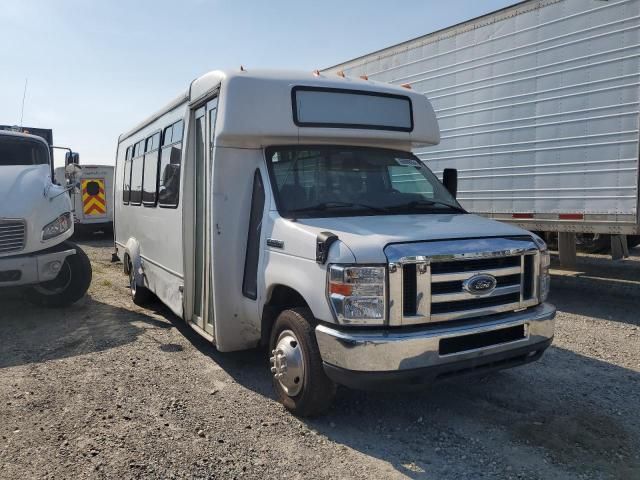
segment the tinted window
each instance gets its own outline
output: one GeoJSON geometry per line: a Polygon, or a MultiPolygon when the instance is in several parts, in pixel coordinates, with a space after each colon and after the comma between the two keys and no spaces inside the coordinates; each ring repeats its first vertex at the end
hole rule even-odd
{"type": "Polygon", "coordinates": [[[150,206],[155,206],[157,195],[157,183],[158,161],[159,150],[155,150],[152,152],[145,154],[144,159],[144,168],[143,191],[142,200],[145,205],[150,206]]]}
{"type": "Polygon", "coordinates": [[[153,151],[159,147],[160,139],[160,132],[158,132],[146,140],[146,145],[145,152],[153,151]]]}
{"type": "Polygon", "coordinates": [[[178,122],[177,122],[173,125],[173,129],[172,142],[180,142],[182,141],[183,129],[183,122],[182,120],[178,122]]]}
{"type": "Polygon", "coordinates": [[[258,270],[261,230],[265,199],[264,187],[259,170],[255,171],[254,178],[252,200],[249,222],[249,228],[245,261],[243,284],[243,295],[254,300],[257,298],[257,274],[258,270]]]}
{"type": "Polygon", "coordinates": [[[143,175],[144,157],[136,157],[131,162],[131,184],[130,203],[140,205],[142,198],[142,187],[143,175]]]}
{"type": "Polygon", "coordinates": [[[124,168],[123,191],[123,203],[128,204],[130,200],[130,191],[131,169],[131,160],[126,160],[125,163],[124,168]]]}
{"type": "Polygon", "coordinates": [[[0,137],[0,165],[4,166],[13,165],[37,165],[49,163],[49,151],[45,145],[34,140],[4,135],[0,137]]]}
{"type": "Polygon", "coordinates": [[[172,134],[173,126],[169,126],[164,129],[163,137],[163,141],[162,145],[164,146],[172,143],[172,134]]]}
{"type": "Polygon", "coordinates": [[[164,129],[163,142],[163,147],[160,152],[160,156],[158,198],[159,205],[163,207],[175,207],[179,204],[180,183],[182,138],[183,122],[179,121],[164,129]]]}

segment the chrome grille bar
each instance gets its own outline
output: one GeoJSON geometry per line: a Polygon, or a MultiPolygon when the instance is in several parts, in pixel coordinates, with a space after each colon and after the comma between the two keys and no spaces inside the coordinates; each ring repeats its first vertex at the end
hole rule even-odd
{"type": "Polygon", "coordinates": [[[390,262],[389,277],[389,293],[390,297],[388,323],[393,326],[413,325],[471,318],[518,310],[537,304],[538,252],[537,247],[530,237],[459,240],[390,245],[384,250],[390,262]],[[487,293],[472,292],[468,285],[463,289],[464,282],[480,274],[494,276],[496,286],[487,293]]]}

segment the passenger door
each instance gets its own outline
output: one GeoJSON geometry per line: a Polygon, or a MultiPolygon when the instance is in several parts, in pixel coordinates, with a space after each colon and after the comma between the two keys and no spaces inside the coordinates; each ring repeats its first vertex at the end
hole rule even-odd
{"type": "Polygon", "coordinates": [[[211,197],[211,177],[213,157],[213,145],[217,107],[217,97],[195,111],[195,205],[194,238],[194,298],[193,323],[213,336],[214,311],[213,307],[212,270],[210,245],[212,237],[211,232],[212,220],[211,197]]]}

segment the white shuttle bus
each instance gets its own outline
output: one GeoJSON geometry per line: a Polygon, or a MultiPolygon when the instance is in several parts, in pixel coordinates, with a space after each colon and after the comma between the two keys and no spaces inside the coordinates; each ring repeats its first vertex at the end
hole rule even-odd
{"type": "Polygon", "coordinates": [[[546,243],[525,230],[466,213],[456,201],[456,170],[447,171],[443,184],[411,152],[412,147],[438,144],[439,130],[434,112],[426,97],[405,88],[332,74],[254,71],[213,71],[194,80],[183,94],[119,138],[115,179],[115,249],[129,277],[134,301],[143,302],[151,292],[223,352],[268,346],[265,369],[270,369],[278,399],[297,415],[316,415],[329,407],[337,385],[366,389],[418,387],[443,377],[522,365],[540,358],[553,339],[555,308],[546,302],[549,286],[546,243]]]}

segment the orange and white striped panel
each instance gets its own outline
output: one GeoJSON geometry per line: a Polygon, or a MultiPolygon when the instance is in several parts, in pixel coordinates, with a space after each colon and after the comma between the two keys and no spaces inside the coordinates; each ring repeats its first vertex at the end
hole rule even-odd
{"type": "Polygon", "coordinates": [[[105,215],[107,211],[106,203],[105,184],[104,179],[83,179],[81,183],[81,188],[83,204],[83,211],[85,215],[105,215]]]}

